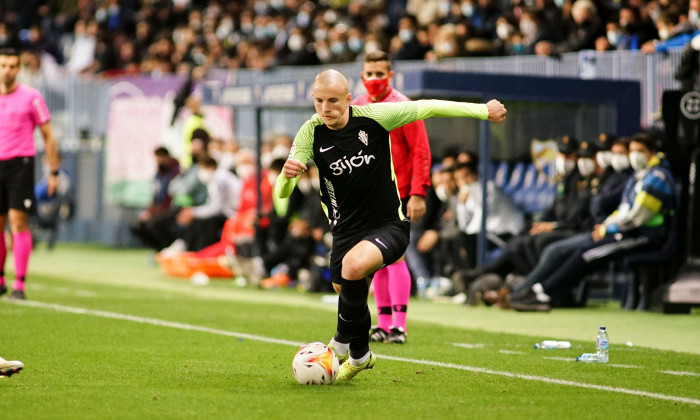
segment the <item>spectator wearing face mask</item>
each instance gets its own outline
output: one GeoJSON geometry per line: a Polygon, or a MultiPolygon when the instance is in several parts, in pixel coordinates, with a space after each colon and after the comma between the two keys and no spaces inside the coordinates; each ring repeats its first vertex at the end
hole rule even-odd
{"type": "Polygon", "coordinates": [[[600,18],[598,10],[595,4],[589,0],[578,0],[571,6],[571,20],[567,22],[566,34],[563,41],[555,44],[548,41],[543,41],[537,44],[538,55],[559,54],[578,51],[595,48],[595,40],[600,36],[605,35],[605,28],[600,18]]]}
{"type": "Polygon", "coordinates": [[[641,50],[646,53],[665,52],[675,48],[681,48],[688,44],[695,36],[700,35],[700,30],[698,26],[698,19],[696,14],[699,10],[700,6],[696,0],[693,5],[695,9],[690,9],[688,18],[682,21],[672,12],[662,11],[656,23],[659,39],[649,41],[642,45],[641,50]],[[690,12],[694,12],[692,17],[696,22],[691,22],[690,12]]]}
{"type": "Polygon", "coordinates": [[[629,138],[618,138],[612,135],[603,133],[599,135],[597,144],[599,149],[596,155],[596,161],[603,172],[599,177],[600,183],[600,187],[597,193],[592,197],[591,204],[591,215],[597,224],[614,211],[619,203],[622,192],[627,182],[633,171],[630,167],[628,155],[629,138]]]}
{"type": "Polygon", "coordinates": [[[664,243],[669,232],[670,222],[678,205],[678,194],[674,179],[655,139],[645,133],[634,135],[629,144],[629,158],[634,174],[627,182],[617,209],[601,223],[596,225],[587,236],[574,237],[554,244],[545,251],[548,263],[533,271],[526,282],[533,285],[524,289],[510,302],[513,309],[525,311],[546,311],[565,300],[568,292],[591,270],[609,261],[636,252],[647,252],[660,248],[664,243]]]}
{"type": "Polygon", "coordinates": [[[312,49],[307,36],[303,28],[296,26],[291,29],[285,45],[278,59],[278,65],[300,66],[315,65],[319,64],[319,61],[312,49]]]}
{"type": "Polygon", "coordinates": [[[401,44],[400,48],[393,57],[396,60],[417,60],[423,58],[428,49],[418,40],[417,33],[418,26],[416,18],[411,15],[405,15],[399,21],[399,26],[398,37],[401,44]]]}
{"type": "Polygon", "coordinates": [[[242,182],[231,172],[227,170],[217,170],[217,162],[210,156],[206,155],[198,162],[197,175],[200,182],[207,187],[207,200],[201,205],[181,208],[176,217],[176,221],[181,230],[179,237],[169,248],[163,251],[166,255],[184,251],[198,251],[219,241],[222,229],[226,219],[234,215],[238,209],[241,201],[242,182]]]}
{"type": "MultiPolygon", "coordinates": [[[[600,223],[619,206],[623,191],[632,172],[629,165],[628,154],[629,139],[625,138],[617,138],[611,140],[614,136],[607,134],[600,134],[596,143],[598,149],[595,155],[595,163],[592,158],[595,154],[580,151],[577,166],[583,177],[594,166],[598,174],[599,184],[594,187],[595,191],[590,200],[590,213],[595,223],[600,223]]],[[[514,296],[516,301],[527,294],[527,290],[535,284],[540,282],[569,256],[580,248],[593,243],[589,229],[583,232],[554,242],[545,247],[536,265],[525,278],[524,282],[516,285],[508,285],[508,292],[514,296]]],[[[490,295],[491,297],[500,299],[503,306],[508,306],[509,293],[501,292],[498,296],[490,295]]]]}
{"type": "Polygon", "coordinates": [[[589,230],[593,225],[589,210],[593,174],[583,178],[577,169],[578,149],[578,141],[573,137],[565,135],[558,138],[558,154],[555,161],[557,172],[557,188],[554,202],[541,221],[533,223],[529,231],[508,240],[500,256],[488,265],[471,270],[466,270],[454,278],[464,288],[478,277],[487,274],[496,274],[504,278],[509,274],[521,276],[527,275],[535,266],[543,249],[551,243],[568,237],[582,230],[589,230]]]}
{"type": "MultiPolygon", "coordinates": [[[[470,162],[456,165],[454,176],[458,189],[457,220],[462,233],[467,253],[466,257],[470,267],[476,267],[477,237],[481,229],[483,216],[482,207],[483,193],[476,162],[470,162]]],[[[523,213],[519,210],[511,198],[495,185],[494,181],[487,181],[487,187],[488,191],[487,202],[488,215],[486,225],[487,237],[497,244],[505,241],[511,237],[521,233],[525,227],[525,221],[523,213]]]]}

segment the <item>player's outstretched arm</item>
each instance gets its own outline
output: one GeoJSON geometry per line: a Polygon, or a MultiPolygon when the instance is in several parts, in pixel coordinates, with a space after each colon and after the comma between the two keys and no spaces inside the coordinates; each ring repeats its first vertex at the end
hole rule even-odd
{"type": "Polygon", "coordinates": [[[507,111],[504,105],[499,101],[495,99],[491,99],[493,100],[488,101],[486,105],[488,110],[488,121],[499,123],[504,121],[506,117],[507,111]]]}

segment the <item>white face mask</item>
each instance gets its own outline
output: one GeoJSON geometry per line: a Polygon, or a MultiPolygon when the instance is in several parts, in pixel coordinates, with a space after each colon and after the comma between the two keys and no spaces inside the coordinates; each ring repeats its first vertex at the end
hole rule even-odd
{"type": "Polygon", "coordinates": [[[445,187],[443,186],[440,186],[436,187],[435,192],[437,196],[442,202],[446,202],[448,199],[448,195],[445,187]]]}
{"type": "Polygon", "coordinates": [[[272,172],[267,175],[267,177],[268,183],[272,186],[274,186],[276,184],[277,174],[272,172]]]}
{"type": "Polygon", "coordinates": [[[291,51],[296,52],[297,52],[303,49],[305,45],[305,40],[303,36],[298,34],[295,34],[290,36],[288,40],[287,45],[291,51]]]}
{"type": "Polygon", "coordinates": [[[563,156],[557,156],[555,159],[555,165],[557,172],[561,175],[566,175],[570,173],[574,168],[576,164],[576,161],[567,159],[563,156]]]}
{"type": "Polygon", "coordinates": [[[615,47],[619,44],[620,38],[620,33],[616,31],[608,31],[606,36],[610,44],[614,47],[615,47]]]}
{"type": "Polygon", "coordinates": [[[536,35],[537,30],[537,26],[535,22],[531,20],[521,20],[519,24],[519,27],[522,34],[526,37],[531,37],[535,35],[536,35]]]}
{"type": "Polygon", "coordinates": [[[623,154],[612,154],[611,159],[611,165],[616,172],[622,172],[626,170],[630,167],[630,162],[628,156],[623,154]]]}
{"type": "Polygon", "coordinates": [[[511,33],[511,26],[507,24],[498,24],[496,28],[497,36],[502,40],[507,40],[511,33]]]}
{"type": "Polygon", "coordinates": [[[366,54],[369,53],[376,51],[379,49],[379,45],[377,42],[373,41],[369,41],[365,44],[364,51],[366,54]]]}
{"type": "Polygon", "coordinates": [[[638,151],[630,152],[629,157],[630,163],[632,167],[635,171],[640,171],[646,168],[648,163],[648,157],[643,153],[638,151]]]}
{"type": "Polygon", "coordinates": [[[244,180],[247,179],[254,174],[255,168],[253,165],[247,164],[240,164],[235,168],[236,172],[239,177],[240,178],[244,180]]]}
{"type": "Polygon", "coordinates": [[[401,29],[398,35],[402,42],[406,43],[410,41],[415,33],[412,30],[408,29],[401,29]]]}
{"type": "Polygon", "coordinates": [[[202,169],[200,168],[197,173],[199,181],[203,184],[206,185],[213,179],[214,175],[214,171],[212,170],[206,169],[202,169]]]}
{"type": "Polygon", "coordinates": [[[595,170],[595,163],[593,159],[589,158],[580,158],[577,162],[577,166],[581,175],[585,177],[592,175],[595,170]]]}
{"type": "Polygon", "coordinates": [[[474,9],[473,4],[469,3],[462,3],[461,6],[461,11],[463,15],[467,17],[471,17],[473,15],[474,9]]]}
{"type": "Polygon", "coordinates": [[[601,151],[596,154],[596,160],[599,166],[604,169],[608,168],[611,164],[612,152],[610,151],[601,151]]]}

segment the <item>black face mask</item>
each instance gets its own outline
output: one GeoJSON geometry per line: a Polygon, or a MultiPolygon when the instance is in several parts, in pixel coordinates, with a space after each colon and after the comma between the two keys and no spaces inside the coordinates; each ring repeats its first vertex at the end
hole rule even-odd
{"type": "Polygon", "coordinates": [[[161,172],[166,172],[168,169],[169,168],[168,165],[164,164],[159,164],[158,167],[158,171],[161,172]]]}

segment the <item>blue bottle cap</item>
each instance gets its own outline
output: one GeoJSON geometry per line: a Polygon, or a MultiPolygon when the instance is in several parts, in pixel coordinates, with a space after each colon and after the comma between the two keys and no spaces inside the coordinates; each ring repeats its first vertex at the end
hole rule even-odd
{"type": "Polygon", "coordinates": [[[605,326],[601,326],[600,329],[601,330],[606,330],[606,327],[605,326]]]}

